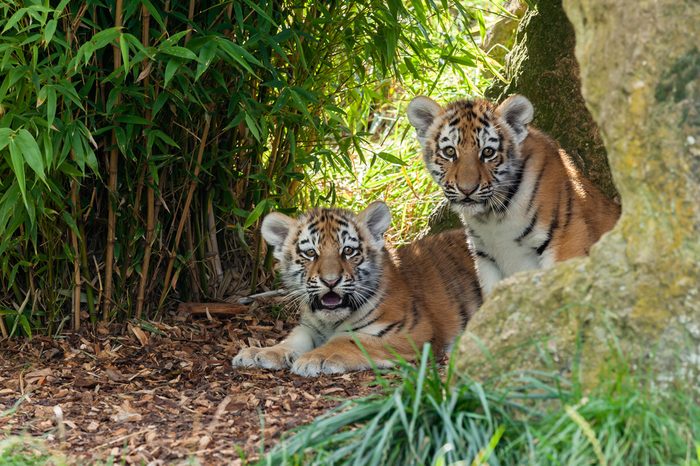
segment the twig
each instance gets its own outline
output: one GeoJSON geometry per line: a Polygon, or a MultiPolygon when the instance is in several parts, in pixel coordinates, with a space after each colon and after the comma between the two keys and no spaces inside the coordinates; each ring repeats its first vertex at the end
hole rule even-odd
{"type": "Polygon", "coordinates": [[[244,305],[248,305],[254,302],[256,299],[274,297],[279,296],[283,296],[287,294],[287,291],[284,289],[273,290],[254,294],[244,297],[240,298],[238,301],[239,304],[244,305]]]}
{"type": "Polygon", "coordinates": [[[248,313],[249,307],[241,304],[225,303],[196,303],[192,302],[190,303],[181,303],[178,307],[178,312],[182,313],[197,314],[215,314],[230,315],[248,313]]]}

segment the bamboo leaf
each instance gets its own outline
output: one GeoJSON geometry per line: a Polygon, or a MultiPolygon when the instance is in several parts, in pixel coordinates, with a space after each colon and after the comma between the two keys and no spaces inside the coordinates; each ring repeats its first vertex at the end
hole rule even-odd
{"type": "Polygon", "coordinates": [[[51,127],[55,118],[57,102],[57,98],[56,91],[52,86],[48,86],[47,93],[47,109],[46,107],[47,114],[47,126],[51,127]]]}
{"type": "Polygon", "coordinates": [[[256,139],[259,141],[261,140],[260,135],[260,131],[257,124],[253,118],[252,118],[246,111],[244,119],[245,118],[246,125],[256,139]]]}
{"type": "Polygon", "coordinates": [[[267,207],[267,200],[263,200],[258,203],[254,209],[248,216],[244,224],[244,229],[249,228],[263,213],[267,207]]]}
{"type": "Polygon", "coordinates": [[[9,19],[2,31],[3,34],[16,25],[28,11],[28,8],[21,8],[15,12],[9,19]]]}
{"type": "Polygon", "coordinates": [[[406,162],[395,156],[394,155],[387,152],[380,152],[376,154],[379,158],[380,158],[390,163],[401,166],[405,166],[406,162]]]}
{"type": "Polygon", "coordinates": [[[53,37],[57,27],[57,20],[55,19],[51,19],[53,20],[48,21],[44,30],[44,41],[46,44],[50,43],[53,37]]]}
{"type": "Polygon", "coordinates": [[[145,5],[150,14],[155,20],[161,28],[161,29],[165,30],[166,28],[165,24],[160,14],[159,10],[154,7],[150,0],[141,0],[142,4],[145,5]]]}
{"type": "Polygon", "coordinates": [[[26,192],[26,183],[24,167],[24,159],[14,140],[16,139],[16,134],[15,137],[11,139],[9,145],[12,170],[14,174],[20,190],[25,206],[29,209],[26,192]]]}
{"type": "Polygon", "coordinates": [[[178,46],[172,46],[168,47],[160,48],[159,52],[172,56],[184,59],[191,60],[197,60],[198,58],[196,54],[190,50],[184,47],[178,46]]]}
{"type": "Polygon", "coordinates": [[[10,141],[10,137],[13,132],[10,128],[0,128],[0,150],[4,149],[9,143],[10,141]]]}
{"type": "Polygon", "coordinates": [[[66,211],[63,211],[61,215],[64,221],[78,238],[80,238],[80,232],[74,218],[66,211]]]}
{"type": "Polygon", "coordinates": [[[167,88],[168,84],[174,75],[177,70],[180,66],[180,63],[176,60],[172,59],[167,63],[164,75],[164,87],[167,88]]]}
{"type": "Polygon", "coordinates": [[[32,134],[25,129],[20,129],[10,143],[11,145],[11,151],[14,144],[16,150],[20,152],[27,163],[42,181],[46,182],[44,161],[38,145],[32,134]]]}
{"type": "Polygon", "coordinates": [[[130,69],[129,58],[129,50],[127,41],[124,36],[124,34],[120,34],[119,38],[116,40],[118,41],[124,67],[125,73],[130,69]]]}

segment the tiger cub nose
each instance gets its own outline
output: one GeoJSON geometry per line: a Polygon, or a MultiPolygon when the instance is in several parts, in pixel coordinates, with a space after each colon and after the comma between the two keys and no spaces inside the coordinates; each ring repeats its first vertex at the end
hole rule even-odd
{"type": "Polygon", "coordinates": [[[328,278],[320,277],[320,279],[327,287],[332,288],[339,283],[340,279],[340,277],[328,278]]]}
{"type": "Polygon", "coordinates": [[[457,184],[457,188],[464,196],[468,197],[476,191],[479,187],[479,185],[470,186],[466,187],[458,185],[457,184]]]}

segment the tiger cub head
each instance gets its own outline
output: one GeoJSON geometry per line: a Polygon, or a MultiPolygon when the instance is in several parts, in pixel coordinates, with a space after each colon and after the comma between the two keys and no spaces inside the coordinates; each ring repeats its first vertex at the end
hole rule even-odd
{"type": "Polygon", "coordinates": [[[429,172],[442,189],[456,211],[472,217],[490,213],[504,213],[507,209],[507,201],[517,188],[523,165],[520,155],[520,146],[528,134],[528,124],[532,121],[534,110],[529,100],[520,95],[513,95],[497,107],[491,102],[484,100],[461,100],[450,103],[444,108],[430,98],[423,96],[416,97],[410,103],[407,110],[409,121],[416,129],[418,138],[423,150],[424,161],[429,172]]]}
{"type": "Polygon", "coordinates": [[[316,208],[294,219],[278,212],[271,213],[264,218],[261,231],[264,238],[274,249],[274,256],[278,261],[282,281],[292,300],[300,302],[303,310],[309,310],[324,320],[336,322],[343,320],[359,309],[376,301],[374,297],[378,295],[381,281],[384,252],[384,234],[391,222],[391,215],[388,207],[382,202],[374,202],[357,215],[347,210],[324,208],[316,208]]]}

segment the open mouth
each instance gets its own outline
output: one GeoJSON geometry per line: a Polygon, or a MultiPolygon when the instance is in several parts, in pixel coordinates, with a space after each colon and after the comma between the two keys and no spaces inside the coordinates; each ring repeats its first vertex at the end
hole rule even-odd
{"type": "Polygon", "coordinates": [[[343,307],[349,307],[349,295],[341,296],[334,292],[330,291],[319,298],[314,299],[314,308],[319,309],[325,309],[332,310],[343,307]]]}

